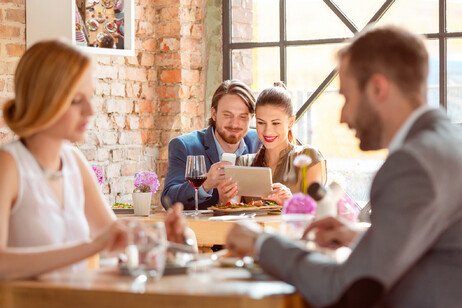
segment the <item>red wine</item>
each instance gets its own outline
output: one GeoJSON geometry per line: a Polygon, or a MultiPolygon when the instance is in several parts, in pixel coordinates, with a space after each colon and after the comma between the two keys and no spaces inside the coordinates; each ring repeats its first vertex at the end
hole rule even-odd
{"type": "Polygon", "coordinates": [[[189,183],[194,189],[198,189],[205,181],[207,177],[205,176],[201,177],[186,177],[186,179],[189,183]]]}

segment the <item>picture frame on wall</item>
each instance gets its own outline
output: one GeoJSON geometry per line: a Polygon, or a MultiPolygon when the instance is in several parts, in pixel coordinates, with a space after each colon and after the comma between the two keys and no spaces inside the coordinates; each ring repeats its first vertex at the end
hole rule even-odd
{"type": "Polygon", "coordinates": [[[26,41],[28,47],[41,40],[63,38],[70,40],[77,46],[90,53],[101,54],[131,56],[135,55],[134,10],[134,0],[27,0],[26,7],[26,41]]]}

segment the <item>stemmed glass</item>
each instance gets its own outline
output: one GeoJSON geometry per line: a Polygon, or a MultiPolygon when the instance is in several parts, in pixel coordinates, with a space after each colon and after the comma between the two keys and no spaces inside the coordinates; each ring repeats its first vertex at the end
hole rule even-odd
{"type": "Polygon", "coordinates": [[[205,182],[206,178],[206,168],[204,155],[188,155],[186,165],[185,178],[194,189],[195,191],[195,212],[191,215],[196,216],[199,214],[198,207],[198,190],[201,185],[205,182]]]}

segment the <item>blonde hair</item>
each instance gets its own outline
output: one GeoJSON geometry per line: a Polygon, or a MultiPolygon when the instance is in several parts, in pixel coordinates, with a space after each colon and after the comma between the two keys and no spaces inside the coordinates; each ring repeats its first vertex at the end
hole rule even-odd
{"type": "Polygon", "coordinates": [[[90,57],[84,54],[68,43],[57,40],[50,40],[37,43],[27,50],[20,60],[16,69],[14,82],[15,88],[15,98],[5,103],[3,110],[4,120],[11,130],[21,137],[27,137],[50,126],[61,117],[68,108],[82,79],[91,63],[90,57]]]}

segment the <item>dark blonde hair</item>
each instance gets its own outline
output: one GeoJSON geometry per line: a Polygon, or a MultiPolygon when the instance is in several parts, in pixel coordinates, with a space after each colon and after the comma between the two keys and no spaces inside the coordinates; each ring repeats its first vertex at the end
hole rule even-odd
{"type": "Polygon", "coordinates": [[[90,66],[91,61],[89,57],[70,44],[59,40],[51,40],[37,43],[27,50],[20,60],[16,69],[14,81],[15,89],[15,98],[5,103],[3,110],[3,116],[6,123],[19,137],[27,137],[51,125],[60,118],[69,107],[82,78],[90,66]]]}
{"type": "Polygon", "coordinates": [[[360,89],[363,91],[367,83],[373,74],[377,73],[381,73],[396,84],[403,94],[407,96],[415,107],[421,104],[422,98],[425,99],[427,90],[427,78],[429,69],[428,58],[428,54],[423,41],[417,36],[411,33],[393,26],[372,28],[360,34],[352,40],[350,44],[339,51],[339,56],[340,60],[348,58],[350,71],[357,81],[360,89]]]}
{"type": "MultiPolygon", "coordinates": [[[[282,81],[274,82],[274,86],[263,90],[259,95],[257,99],[256,105],[256,109],[261,106],[268,106],[266,105],[282,108],[289,117],[294,114],[293,110],[293,106],[291,101],[291,97],[285,85],[282,81]]],[[[295,139],[293,136],[292,130],[289,130],[288,137],[289,142],[294,143],[295,139]]]]}
{"type": "MultiPolygon", "coordinates": [[[[221,83],[216,90],[212,98],[212,102],[211,107],[217,110],[219,101],[222,97],[228,94],[234,95],[238,95],[244,102],[247,106],[250,114],[253,116],[255,112],[255,98],[250,88],[246,84],[239,80],[234,79],[232,80],[227,80],[221,83]]],[[[215,128],[215,122],[211,116],[208,121],[208,125],[215,128]]]]}

